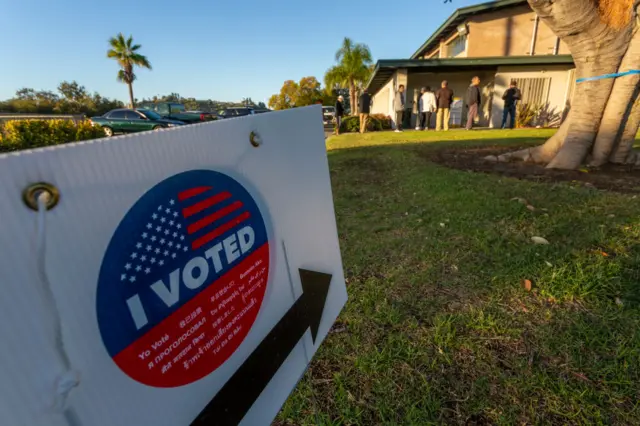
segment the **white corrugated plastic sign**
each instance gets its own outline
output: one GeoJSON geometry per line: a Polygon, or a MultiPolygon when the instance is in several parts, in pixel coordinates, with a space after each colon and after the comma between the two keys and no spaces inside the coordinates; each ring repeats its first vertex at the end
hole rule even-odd
{"type": "Polygon", "coordinates": [[[338,240],[320,107],[316,106],[149,132],[0,156],[0,269],[3,295],[0,299],[0,424],[10,426],[219,425],[269,425],[295,386],[347,300],[338,240]],[[48,211],[41,196],[39,209],[32,210],[22,201],[23,191],[39,181],[59,189],[59,203],[48,211]]]}

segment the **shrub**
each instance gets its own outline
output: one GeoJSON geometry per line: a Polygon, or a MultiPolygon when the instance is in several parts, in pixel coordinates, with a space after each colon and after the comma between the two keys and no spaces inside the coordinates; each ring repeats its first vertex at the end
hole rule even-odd
{"type": "Polygon", "coordinates": [[[541,107],[536,118],[536,125],[547,128],[550,127],[557,127],[561,124],[563,117],[562,112],[558,112],[555,107],[552,108],[549,103],[547,103],[541,107]]]}
{"type": "Polygon", "coordinates": [[[374,118],[380,121],[382,130],[391,130],[392,128],[392,119],[390,116],[378,113],[379,114],[372,114],[371,113],[370,118],[374,118]]]}
{"type": "Polygon", "coordinates": [[[522,128],[531,126],[539,112],[540,107],[532,104],[520,103],[517,105],[516,124],[516,128],[522,128]]]}
{"type": "Polygon", "coordinates": [[[5,122],[0,129],[0,152],[5,152],[36,148],[104,137],[104,132],[102,128],[95,126],[89,121],[84,121],[77,123],[67,120],[11,120],[5,122]]]}
{"type": "Polygon", "coordinates": [[[91,121],[87,120],[78,123],[76,127],[75,141],[80,141],[100,138],[105,136],[104,131],[101,127],[93,125],[91,121]]]}
{"type": "Polygon", "coordinates": [[[558,127],[562,120],[562,113],[556,112],[556,108],[551,108],[549,104],[525,104],[521,103],[517,105],[516,124],[516,128],[530,127],[534,127],[538,126],[543,127],[558,127]]]}
{"type": "MultiPolygon", "coordinates": [[[[391,129],[391,118],[382,114],[373,114],[368,117],[367,124],[367,131],[379,131],[391,129]]],[[[340,130],[342,132],[360,132],[360,120],[359,116],[349,116],[344,118],[343,118],[340,130]]]]}

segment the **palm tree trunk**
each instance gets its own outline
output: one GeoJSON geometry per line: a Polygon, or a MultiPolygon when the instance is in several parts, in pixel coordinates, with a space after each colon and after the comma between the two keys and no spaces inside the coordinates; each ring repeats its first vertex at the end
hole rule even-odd
{"type": "Polygon", "coordinates": [[[134,97],[132,85],[132,83],[128,83],[129,95],[130,100],[130,104],[131,108],[135,108],[134,97]]]}
{"type": "Polygon", "coordinates": [[[357,113],[357,99],[355,83],[351,80],[349,84],[350,105],[351,111],[351,115],[356,115],[357,113]]]}

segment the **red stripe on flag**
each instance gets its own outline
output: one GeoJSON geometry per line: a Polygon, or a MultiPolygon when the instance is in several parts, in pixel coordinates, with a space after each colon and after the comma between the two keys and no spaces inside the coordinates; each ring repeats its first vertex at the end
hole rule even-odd
{"type": "Polygon", "coordinates": [[[239,216],[234,219],[215,229],[211,232],[193,241],[192,245],[192,249],[195,250],[199,248],[233,228],[250,217],[250,212],[244,212],[239,216]]]}
{"type": "Polygon", "coordinates": [[[228,192],[223,192],[215,195],[197,203],[188,207],[184,208],[182,211],[184,217],[187,218],[208,208],[214,205],[231,197],[231,194],[228,192]]]}
{"type": "Polygon", "coordinates": [[[188,233],[192,234],[207,226],[220,219],[232,212],[242,207],[243,203],[240,201],[236,201],[230,205],[223,208],[210,215],[203,218],[189,225],[187,228],[188,233]]]}
{"type": "Polygon", "coordinates": [[[178,198],[181,202],[187,199],[196,196],[213,188],[208,186],[204,186],[202,187],[197,187],[193,188],[183,191],[178,194],[178,198]]]}

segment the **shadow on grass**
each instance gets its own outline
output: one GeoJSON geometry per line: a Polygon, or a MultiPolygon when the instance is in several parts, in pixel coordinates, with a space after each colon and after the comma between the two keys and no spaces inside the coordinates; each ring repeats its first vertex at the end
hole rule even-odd
{"type": "MultiPolygon", "coordinates": [[[[425,161],[424,150],[460,143],[456,140],[427,144],[407,144],[335,151],[330,154],[331,175],[345,270],[350,299],[334,331],[326,340],[305,377],[283,409],[276,424],[447,424],[586,423],[635,424],[640,418],[636,403],[640,388],[640,350],[638,290],[640,275],[640,208],[629,196],[562,184],[551,185],[449,169],[425,161]],[[549,239],[550,245],[533,245],[532,235],[549,239]],[[525,278],[533,283],[531,292],[523,289],[521,283],[525,278]],[[534,210],[512,199],[525,198],[534,210]]],[[[526,142],[509,139],[509,144],[532,143],[529,137],[526,142]]]]}
{"type": "Polygon", "coordinates": [[[433,141],[427,142],[414,142],[394,141],[394,144],[369,146],[357,148],[353,147],[331,151],[329,155],[344,155],[345,151],[355,151],[355,155],[360,158],[360,149],[370,150],[372,154],[379,150],[382,157],[386,149],[405,149],[413,151],[426,160],[448,167],[461,170],[487,173],[539,182],[572,182],[573,184],[619,192],[640,193],[640,171],[632,166],[608,164],[598,169],[563,170],[547,169],[543,165],[520,162],[496,163],[483,160],[486,156],[491,155],[496,156],[506,152],[539,145],[544,142],[547,138],[515,138],[474,139],[433,141]]]}

